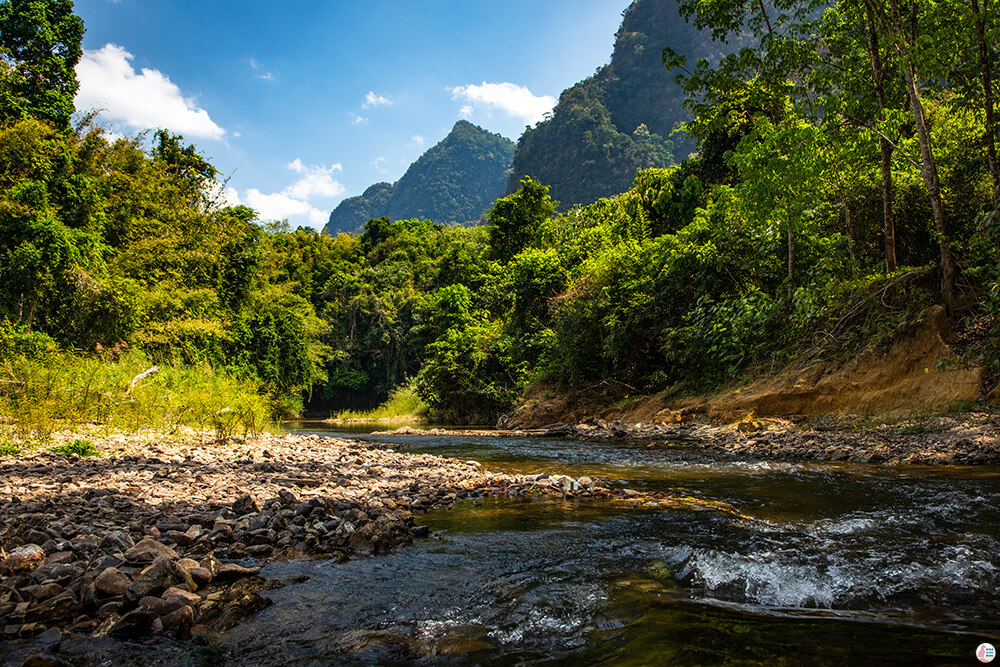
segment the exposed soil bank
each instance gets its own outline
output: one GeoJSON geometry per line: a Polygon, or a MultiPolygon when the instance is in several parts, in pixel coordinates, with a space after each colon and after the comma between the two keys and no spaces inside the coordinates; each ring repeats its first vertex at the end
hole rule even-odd
{"type": "MultiPolygon", "coordinates": [[[[80,459],[42,451],[0,459],[0,630],[7,642],[0,642],[0,660],[17,665],[29,654],[44,648],[44,664],[61,664],[59,655],[82,664],[95,664],[102,655],[129,653],[115,642],[168,636],[181,638],[227,628],[269,604],[258,592],[284,584],[259,578],[260,564],[270,559],[308,556],[340,559],[384,553],[428,532],[414,523],[414,512],[448,506],[462,496],[537,493],[562,496],[637,497],[635,492],[609,489],[596,480],[544,475],[525,476],[493,475],[478,464],[422,454],[401,454],[383,446],[315,436],[266,435],[256,443],[213,443],[202,434],[171,435],[147,433],[99,437],[88,435],[104,456],[80,459]]],[[[74,440],[79,434],[56,434],[54,442],[74,440]]]]}
{"type": "Polygon", "coordinates": [[[942,307],[936,306],[925,310],[910,332],[898,338],[887,351],[872,346],[848,363],[835,364],[806,355],[773,376],[762,377],[751,384],[707,395],[674,398],[670,390],[648,396],[636,395],[636,391],[604,385],[574,392],[558,386],[532,386],[525,401],[506,423],[512,427],[537,427],[557,422],[577,423],[595,419],[633,423],[680,422],[695,414],[717,423],[729,423],[753,416],[804,418],[826,416],[841,418],[872,415],[906,417],[917,414],[932,414],[979,401],[984,396],[986,368],[962,366],[954,351],[956,336],[942,307]]]}

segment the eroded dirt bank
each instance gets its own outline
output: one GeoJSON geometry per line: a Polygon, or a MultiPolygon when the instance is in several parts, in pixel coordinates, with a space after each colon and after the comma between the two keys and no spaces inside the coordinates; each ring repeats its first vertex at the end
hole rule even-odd
{"type": "Polygon", "coordinates": [[[887,351],[872,346],[847,363],[835,364],[805,355],[775,375],[763,377],[750,384],[707,395],[674,398],[671,389],[651,396],[638,396],[634,390],[605,384],[574,391],[561,387],[538,385],[530,389],[526,400],[505,424],[517,428],[535,428],[557,422],[576,423],[597,419],[627,423],[674,423],[696,415],[717,423],[731,423],[751,416],[807,418],[821,416],[843,417],[880,415],[898,417],[933,413],[977,402],[984,397],[985,368],[961,364],[953,348],[958,341],[942,306],[928,308],[910,332],[898,338],[887,351]]]}

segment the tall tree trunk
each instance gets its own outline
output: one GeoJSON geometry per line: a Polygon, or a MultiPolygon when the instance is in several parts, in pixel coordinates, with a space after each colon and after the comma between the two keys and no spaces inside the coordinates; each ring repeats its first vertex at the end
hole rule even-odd
{"type": "MultiPolygon", "coordinates": [[[[986,127],[985,138],[989,171],[991,178],[994,205],[1000,204],[1000,170],[998,166],[995,143],[993,91],[989,53],[985,37],[986,17],[985,13],[980,9],[979,0],[971,0],[972,9],[976,17],[975,22],[982,82],[984,91],[984,102],[986,127]]],[[[988,0],[984,0],[982,9],[987,9],[988,0]]]]}
{"type": "Polygon", "coordinates": [[[932,149],[924,111],[917,81],[917,73],[910,56],[915,42],[916,24],[915,15],[910,16],[912,33],[908,34],[900,11],[899,0],[888,0],[892,14],[891,18],[885,15],[882,7],[875,6],[876,0],[864,0],[865,4],[880,21],[885,31],[893,36],[894,47],[903,65],[907,96],[914,118],[921,155],[921,175],[929,198],[940,251],[940,287],[941,297],[949,317],[954,313],[953,303],[955,272],[955,265],[948,243],[945,213],[940,190],[940,182],[932,149]]]}
{"type": "MultiPolygon", "coordinates": [[[[880,144],[883,202],[883,230],[886,266],[887,273],[892,273],[897,267],[895,240],[893,201],[893,183],[891,159],[893,148],[887,137],[880,136],[880,144]]],[[[886,103],[884,85],[885,69],[881,56],[876,21],[871,8],[866,4],[866,12],[869,31],[869,50],[880,120],[884,117],[886,103]]]]}
{"type": "Polygon", "coordinates": [[[794,239],[791,216],[786,213],[787,231],[787,246],[788,250],[787,273],[787,293],[789,305],[791,305],[794,292],[794,284],[793,280],[794,276],[795,254],[794,239]]]}

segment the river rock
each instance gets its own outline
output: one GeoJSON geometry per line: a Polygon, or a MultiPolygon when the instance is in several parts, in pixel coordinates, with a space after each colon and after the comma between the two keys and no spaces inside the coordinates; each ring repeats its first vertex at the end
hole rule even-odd
{"type": "Polygon", "coordinates": [[[129,600],[136,601],[146,596],[159,593],[176,582],[172,565],[166,557],[160,556],[136,576],[128,589],[126,595],[129,600]]]}
{"type": "Polygon", "coordinates": [[[164,599],[159,597],[147,596],[141,599],[138,604],[138,609],[148,611],[158,616],[164,616],[186,605],[186,601],[180,598],[176,597],[169,599],[164,599]]]}
{"type": "Polygon", "coordinates": [[[186,568],[186,571],[199,589],[209,584],[214,579],[211,570],[198,566],[194,567],[186,568]]]}
{"type": "Polygon", "coordinates": [[[36,544],[27,544],[13,550],[9,555],[0,562],[0,572],[9,575],[18,575],[31,574],[44,563],[46,556],[45,552],[41,547],[36,544]]]}
{"type": "Polygon", "coordinates": [[[164,557],[170,560],[176,560],[180,557],[175,550],[168,546],[150,538],[144,538],[137,544],[124,553],[127,561],[132,562],[152,562],[158,557],[164,557]]]}
{"type": "Polygon", "coordinates": [[[195,616],[194,611],[191,606],[185,605],[162,617],[162,623],[164,630],[178,637],[186,637],[190,635],[195,622],[195,616]]]}
{"type": "Polygon", "coordinates": [[[94,581],[95,589],[107,597],[119,597],[125,595],[131,582],[130,579],[115,567],[109,567],[98,575],[94,581]]]}
{"type": "Polygon", "coordinates": [[[112,637],[123,639],[135,639],[147,637],[153,634],[153,625],[158,619],[154,614],[148,611],[136,609],[126,614],[117,620],[109,629],[107,634],[112,637]]]}
{"type": "Polygon", "coordinates": [[[101,542],[101,548],[111,551],[118,551],[124,553],[135,546],[135,542],[129,534],[120,530],[116,530],[105,535],[101,542]]]}
{"type": "Polygon", "coordinates": [[[238,516],[243,516],[247,514],[255,513],[259,512],[259,508],[253,498],[248,494],[242,496],[232,503],[232,511],[238,516]]]}
{"type": "Polygon", "coordinates": [[[44,602],[26,612],[25,619],[28,623],[41,623],[47,625],[58,625],[72,620],[80,610],[81,606],[72,592],[67,591],[44,602]]]}

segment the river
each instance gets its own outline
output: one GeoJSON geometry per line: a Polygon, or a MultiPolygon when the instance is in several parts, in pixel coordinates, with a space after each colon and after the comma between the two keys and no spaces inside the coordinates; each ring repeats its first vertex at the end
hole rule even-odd
{"type": "Polygon", "coordinates": [[[507,664],[738,665],[978,664],[973,654],[981,641],[1000,643],[1000,468],[758,462],[706,456],[679,448],[527,438],[363,435],[337,432],[338,436],[393,443],[396,449],[478,460],[490,470],[523,474],[541,472],[596,477],[613,484],[733,504],[743,517],[692,504],[691,509],[645,509],[624,503],[594,500],[474,499],[417,518],[433,535],[385,556],[347,561],[292,561],[267,564],[264,576],[309,578],[269,593],[274,605],[220,638],[232,664],[507,664]]]}

